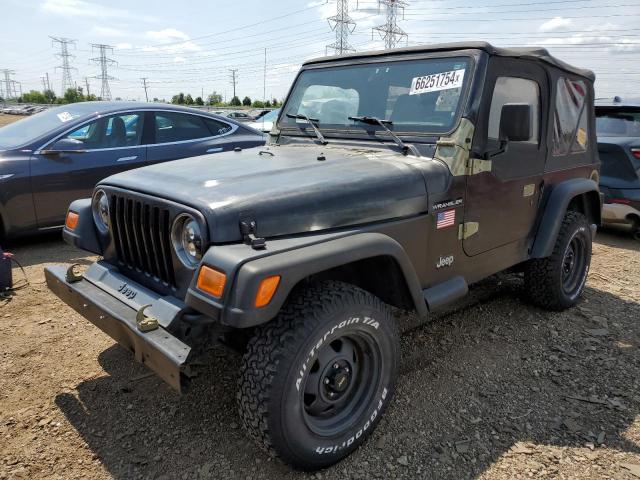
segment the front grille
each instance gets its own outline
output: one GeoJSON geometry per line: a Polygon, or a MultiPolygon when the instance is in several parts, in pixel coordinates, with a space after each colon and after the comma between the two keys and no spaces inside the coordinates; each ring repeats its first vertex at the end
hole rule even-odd
{"type": "Polygon", "coordinates": [[[139,200],[112,194],[111,201],[111,218],[112,232],[118,259],[120,265],[143,273],[168,286],[175,287],[175,274],[172,261],[170,233],[171,226],[169,210],[139,200]]]}

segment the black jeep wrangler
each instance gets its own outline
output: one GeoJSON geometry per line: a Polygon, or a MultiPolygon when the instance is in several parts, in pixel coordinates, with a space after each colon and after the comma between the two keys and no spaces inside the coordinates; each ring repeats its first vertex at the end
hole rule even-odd
{"type": "Polygon", "coordinates": [[[573,306],[583,291],[590,262],[593,235],[602,217],[593,104],[593,73],[567,65],[542,49],[499,49],[485,43],[464,43],[365,53],[309,61],[302,66],[265,147],[194,158],[152,166],[112,176],[98,185],[92,198],[71,203],[63,236],[69,243],[104,257],[82,273],[60,267],[46,269],[47,284],[59,297],[125,347],[179,392],[187,388],[190,362],[219,338],[245,348],[237,402],[246,431],[270,452],[296,468],[311,470],[326,467],[351,453],[372,432],[393,397],[399,360],[398,329],[393,310],[414,311],[420,319],[463,298],[472,283],[514,266],[524,271],[525,290],[535,304],[555,311],[573,306]]]}

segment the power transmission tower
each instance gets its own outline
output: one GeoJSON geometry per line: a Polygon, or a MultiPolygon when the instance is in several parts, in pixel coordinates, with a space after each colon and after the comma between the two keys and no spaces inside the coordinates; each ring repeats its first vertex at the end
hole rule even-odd
{"type": "Polygon", "coordinates": [[[76,69],[70,65],[70,60],[75,56],[69,53],[69,45],[75,46],[76,41],[68,38],[58,37],[50,37],[54,46],[58,44],[60,48],[60,53],[56,54],[57,57],[61,58],[63,64],[55,68],[62,70],[62,86],[61,95],[63,96],[67,89],[74,89],[74,83],[71,75],[71,71],[76,69]]]}
{"type": "Polygon", "coordinates": [[[146,77],[142,77],[141,80],[142,80],[145,92],[145,97],[147,102],[149,101],[148,99],[147,84],[146,82],[148,78],[146,77]]]}
{"type": "Polygon", "coordinates": [[[15,90],[15,81],[11,78],[15,73],[15,71],[7,69],[0,70],[0,71],[4,76],[4,98],[9,99],[17,97],[15,90]],[[12,93],[13,90],[13,95],[12,93]]]}
{"type": "Polygon", "coordinates": [[[102,100],[111,100],[111,93],[109,84],[109,80],[116,80],[116,78],[109,75],[107,67],[117,65],[116,61],[107,57],[107,52],[113,52],[113,46],[102,44],[91,44],[92,50],[96,48],[99,52],[99,57],[89,59],[100,66],[101,70],[101,74],[91,78],[101,79],[101,94],[100,96],[102,100]]]}
{"type": "Polygon", "coordinates": [[[231,73],[231,83],[233,87],[233,98],[237,97],[236,96],[237,74],[236,76],[238,70],[236,69],[231,69],[229,70],[231,73]]]}
{"type": "Polygon", "coordinates": [[[336,0],[337,11],[335,16],[330,17],[328,20],[332,30],[336,32],[336,38],[335,42],[327,46],[326,49],[333,49],[337,55],[341,55],[347,52],[355,52],[355,49],[349,44],[348,39],[349,34],[355,30],[357,24],[349,17],[349,0],[336,0]]]}
{"type": "Polygon", "coordinates": [[[386,8],[386,24],[373,28],[374,33],[376,30],[385,42],[385,49],[395,49],[402,39],[405,38],[408,44],[408,34],[401,28],[397,25],[398,17],[398,10],[401,9],[404,17],[404,9],[408,6],[408,2],[404,0],[379,0],[379,5],[384,5],[386,8]]]}
{"type": "Polygon", "coordinates": [[[89,80],[87,76],[84,77],[86,89],[86,97],[88,98],[90,94],[89,80]]]}

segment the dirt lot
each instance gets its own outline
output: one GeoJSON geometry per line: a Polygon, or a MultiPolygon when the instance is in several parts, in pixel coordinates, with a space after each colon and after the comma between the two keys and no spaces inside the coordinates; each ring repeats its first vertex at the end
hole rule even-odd
{"type": "Polygon", "coordinates": [[[18,259],[24,264],[31,285],[0,306],[0,478],[229,478],[292,479],[321,478],[468,478],[497,479],[530,478],[631,479],[640,477],[640,244],[619,233],[599,233],[586,295],[578,307],[563,313],[549,313],[522,303],[519,278],[501,277],[472,305],[403,335],[403,368],[395,401],[371,439],[349,459],[322,473],[310,475],[295,472],[269,458],[243,435],[234,402],[239,356],[222,349],[211,350],[212,367],[203,367],[189,394],[180,398],[142,366],[132,363],[131,355],[56,299],[43,284],[43,266],[53,263],[87,262],[91,259],[54,238],[34,240],[13,248],[18,259]]]}
{"type": "Polygon", "coordinates": [[[7,125],[16,121],[22,118],[26,118],[23,116],[13,115],[9,115],[0,113],[0,127],[7,125]]]}

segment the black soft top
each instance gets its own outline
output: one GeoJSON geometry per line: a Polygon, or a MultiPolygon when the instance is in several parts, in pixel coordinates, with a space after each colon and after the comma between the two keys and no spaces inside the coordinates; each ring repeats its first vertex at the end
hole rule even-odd
{"type": "Polygon", "coordinates": [[[486,42],[455,42],[447,43],[403,48],[391,50],[369,51],[337,56],[324,57],[310,60],[303,64],[306,65],[346,59],[355,59],[369,57],[392,56],[409,53],[458,51],[471,49],[484,51],[491,55],[503,57],[523,58],[537,60],[574,74],[587,78],[591,81],[595,81],[595,75],[591,70],[575,67],[551,55],[546,49],[537,47],[526,47],[504,48],[496,47],[486,42]]]}

